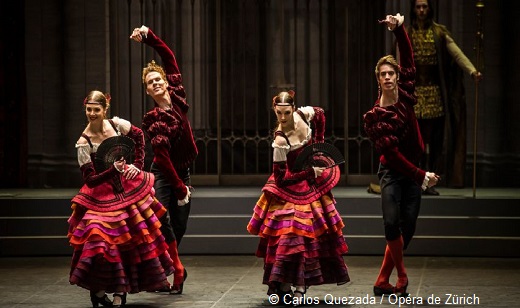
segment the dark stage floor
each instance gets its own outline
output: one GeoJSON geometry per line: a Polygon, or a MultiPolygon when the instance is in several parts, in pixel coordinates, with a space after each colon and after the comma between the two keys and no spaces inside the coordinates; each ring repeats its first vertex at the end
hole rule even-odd
{"type": "MultiPolygon", "coordinates": [[[[454,189],[440,188],[441,197],[425,196],[417,233],[405,260],[408,268],[411,296],[406,303],[393,298],[372,297],[372,287],[379,270],[384,244],[378,195],[367,194],[365,187],[340,187],[333,190],[341,214],[346,223],[346,238],[351,251],[345,258],[350,270],[351,282],[343,286],[329,285],[311,287],[307,294],[308,300],[318,302],[307,307],[426,307],[520,307],[520,296],[519,210],[520,189],[482,188],[477,190],[477,199],[472,200],[472,189],[454,189]]],[[[130,294],[127,307],[271,307],[262,280],[262,260],[253,256],[258,240],[244,231],[252,210],[261,188],[217,187],[198,187],[195,192],[189,230],[180,248],[181,257],[189,273],[184,295],[179,296],[151,293],[130,294]]],[[[71,251],[66,238],[66,220],[70,212],[70,199],[78,189],[64,189],[16,190],[0,189],[0,307],[91,307],[88,291],[69,284],[68,278],[71,251]]]]}
{"type": "MultiPolygon", "coordinates": [[[[378,273],[381,257],[375,256],[345,256],[352,282],[342,286],[326,285],[311,287],[307,292],[308,300],[319,302],[305,307],[468,307],[520,307],[520,259],[512,258],[457,258],[435,257],[406,257],[406,261],[410,284],[409,288],[410,296],[408,300],[416,304],[399,303],[397,298],[381,298],[372,296],[372,286],[378,273]],[[350,305],[337,302],[342,300],[353,301],[350,305]],[[436,298],[437,304],[428,301],[436,298]]],[[[158,307],[223,307],[274,307],[269,303],[265,285],[261,285],[262,273],[262,261],[253,256],[204,256],[182,255],[182,259],[189,273],[189,277],[185,284],[184,294],[178,296],[154,293],[129,294],[127,307],[153,308],[158,307]]],[[[87,290],[69,284],[68,277],[70,257],[32,257],[30,258],[0,258],[0,307],[91,307],[87,290]]]]}

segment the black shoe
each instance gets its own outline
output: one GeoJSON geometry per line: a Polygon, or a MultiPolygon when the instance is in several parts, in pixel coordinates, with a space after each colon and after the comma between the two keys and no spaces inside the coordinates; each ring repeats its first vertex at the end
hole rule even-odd
{"type": "Polygon", "coordinates": [[[392,285],[388,284],[388,286],[382,287],[378,286],[374,286],[373,289],[374,295],[376,296],[389,295],[394,293],[394,288],[392,285]]]}
{"type": "Polygon", "coordinates": [[[267,296],[268,295],[270,295],[277,294],[278,290],[280,284],[277,282],[273,282],[275,283],[268,284],[267,296]]]}
{"type": "Polygon", "coordinates": [[[399,284],[399,279],[398,282],[395,288],[395,294],[399,297],[408,297],[409,295],[409,293],[407,293],[407,289],[409,282],[407,278],[406,279],[406,284],[403,286],[398,286],[399,284]]]}
{"type": "Polygon", "coordinates": [[[173,284],[170,290],[170,294],[173,295],[179,295],[183,293],[183,287],[184,283],[186,280],[188,275],[186,269],[184,269],[183,281],[181,284],[177,285],[173,284]]]}
{"type": "Polygon", "coordinates": [[[98,297],[95,292],[90,291],[90,297],[93,308],[97,308],[99,305],[100,304],[105,307],[113,307],[113,304],[105,293],[103,297],[98,297]]]}
{"type": "Polygon", "coordinates": [[[279,305],[286,306],[292,306],[293,304],[293,293],[291,289],[287,290],[288,291],[283,291],[280,289],[278,289],[276,294],[278,295],[279,302],[279,305]]]}
{"type": "Polygon", "coordinates": [[[117,308],[121,308],[119,307],[125,306],[126,302],[126,299],[127,293],[123,293],[125,294],[114,294],[114,298],[117,297],[119,297],[121,300],[121,304],[117,305],[113,305],[112,307],[117,308]]]}
{"type": "Polygon", "coordinates": [[[168,283],[168,285],[156,290],[150,291],[146,291],[149,292],[166,292],[166,293],[170,292],[171,288],[171,287],[168,283]]]}
{"type": "Polygon", "coordinates": [[[425,188],[427,189],[423,191],[423,194],[426,195],[438,196],[441,194],[433,187],[427,187],[429,188],[425,188]]]}
{"type": "Polygon", "coordinates": [[[295,290],[293,293],[293,306],[298,307],[296,306],[301,306],[305,304],[304,300],[304,296],[306,293],[307,288],[305,288],[305,291],[303,291],[295,290]],[[296,301],[295,299],[296,297],[296,301]],[[296,295],[297,294],[299,295],[296,295]]]}

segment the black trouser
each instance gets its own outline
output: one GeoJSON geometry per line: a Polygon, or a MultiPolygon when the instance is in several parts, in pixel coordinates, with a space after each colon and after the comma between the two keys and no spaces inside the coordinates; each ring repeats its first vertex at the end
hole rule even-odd
{"type": "Polygon", "coordinates": [[[439,160],[442,155],[443,151],[444,143],[444,138],[445,116],[429,119],[418,119],[418,123],[423,141],[427,149],[427,153],[423,157],[421,164],[421,168],[427,170],[431,172],[439,173],[441,170],[439,164],[439,160]]]}
{"type": "MultiPolygon", "coordinates": [[[[186,205],[180,206],[177,203],[178,200],[174,192],[174,190],[167,178],[161,173],[156,165],[152,163],[151,171],[155,177],[155,181],[154,188],[156,197],[167,210],[167,212],[161,219],[161,231],[167,243],[172,243],[175,239],[179,245],[186,231],[191,205],[191,199],[186,205]]],[[[190,175],[189,168],[185,170],[176,170],[179,176],[187,186],[190,186],[190,175]]]]}
{"type": "Polygon", "coordinates": [[[404,243],[404,249],[406,249],[412,238],[415,232],[417,220],[420,208],[421,198],[421,187],[411,179],[380,164],[378,174],[380,180],[381,190],[381,198],[386,240],[391,241],[395,240],[402,235],[404,243]]]}

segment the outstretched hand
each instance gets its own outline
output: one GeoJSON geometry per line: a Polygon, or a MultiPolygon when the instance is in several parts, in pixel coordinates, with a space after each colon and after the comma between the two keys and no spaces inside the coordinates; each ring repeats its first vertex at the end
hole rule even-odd
{"type": "Polygon", "coordinates": [[[481,72],[477,71],[476,71],[472,73],[471,76],[475,82],[480,82],[483,78],[483,74],[481,72]]]}
{"type": "Polygon", "coordinates": [[[427,186],[427,187],[431,187],[437,185],[440,180],[440,176],[434,173],[428,172],[426,172],[426,174],[429,179],[427,186]]]}
{"type": "Polygon", "coordinates": [[[148,27],[147,27],[143,25],[141,28],[135,28],[130,36],[130,39],[133,39],[134,41],[141,42],[143,41],[143,37],[146,37],[148,33],[148,27]]]}
{"type": "Polygon", "coordinates": [[[315,175],[315,179],[316,178],[322,175],[322,174],[325,169],[324,167],[312,167],[314,171],[315,175]]]}
{"type": "Polygon", "coordinates": [[[183,206],[187,204],[190,200],[192,193],[193,187],[189,186],[186,186],[187,192],[186,196],[181,200],[177,200],[177,204],[180,206],[183,206]]]}
{"type": "Polygon", "coordinates": [[[113,164],[114,166],[118,172],[123,173],[125,169],[126,163],[126,159],[125,161],[124,157],[122,157],[116,161],[115,160],[113,164]]]}
{"type": "Polygon", "coordinates": [[[380,20],[377,22],[386,24],[387,28],[391,31],[393,31],[397,26],[401,25],[404,21],[404,16],[400,15],[400,13],[395,14],[397,15],[387,15],[385,19],[384,20],[380,20]]]}
{"type": "Polygon", "coordinates": [[[123,174],[123,176],[130,180],[135,178],[141,171],[141,170],[136,167],[132,164],[128,165],[126,165],[123,174]]]}

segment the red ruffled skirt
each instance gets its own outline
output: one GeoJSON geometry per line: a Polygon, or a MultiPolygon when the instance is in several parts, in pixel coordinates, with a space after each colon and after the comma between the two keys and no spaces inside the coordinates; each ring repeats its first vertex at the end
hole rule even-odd
{"type": "Polygon", "coordinates": [[[335,201],[330,193],[322,195],[319,199],[308,204],[296,204],[284,201],[270,193],[263,193],[254,208],[254,213],[247,227],[249,233],[260,236],[260,242],[256,253],[258,257],[264,258],[264,270],[263,283],[273,287],[277,283],[290,283],[296,286],[307,286],[333,283],[342,284],[350,281],[348,270],[342,255],[346,254],[348,250],[342,231],[344,224],[335,207],[335,201]]]}
{"type": "Polygon", "coordinates": [[[146,196],[137,202],[120,209],[111,211],[99,211],[87,208],[78,203],[72,203],[73,212],[69,220],[69,230],[68,235],[70,244],[74,249],[70,274],[70,283],[94,291],[104,290],[108,293],[121,292],[136,293],[142,291],[153,291],[169,286],[168,282],[166,277],[174,272],[173,263],[167,251],[168,247],[160,230],[161,225],[159,218],[166,213],[166,209],[162,206],[154,196],[154,191],[152,188],[146,196]]]}

